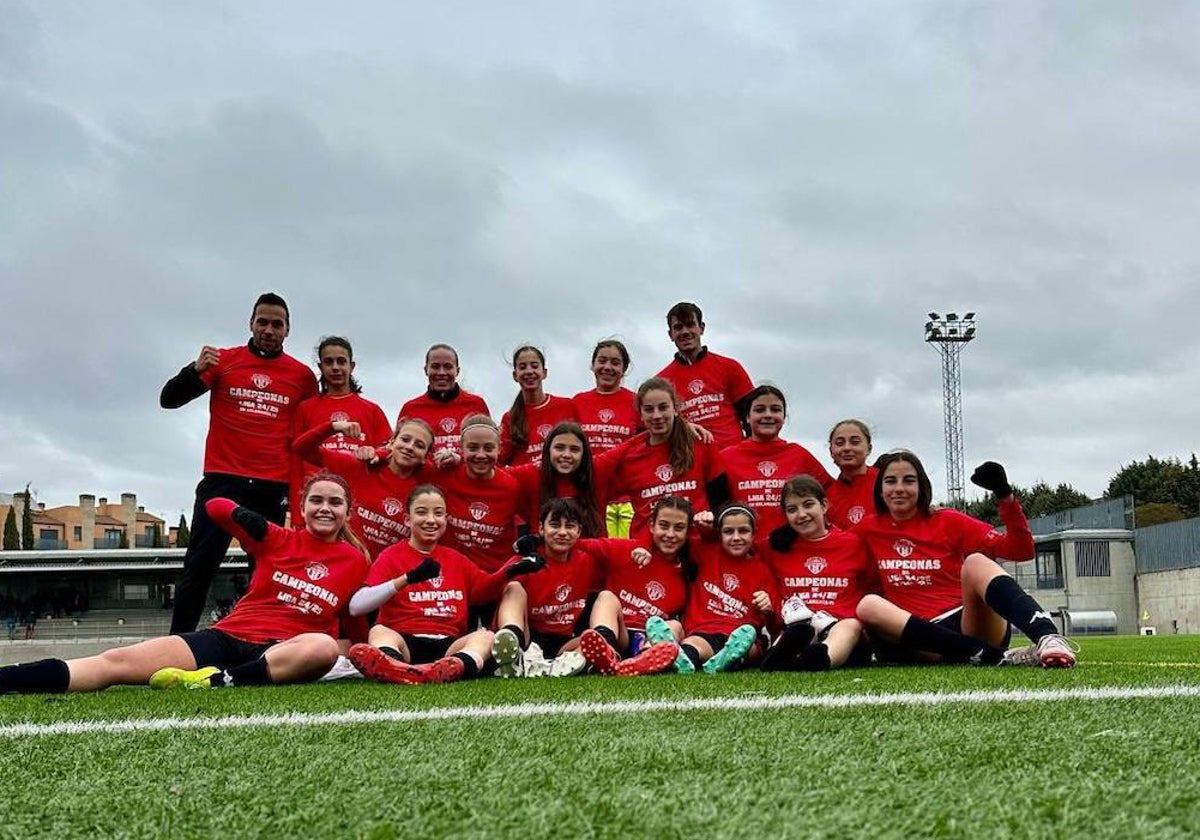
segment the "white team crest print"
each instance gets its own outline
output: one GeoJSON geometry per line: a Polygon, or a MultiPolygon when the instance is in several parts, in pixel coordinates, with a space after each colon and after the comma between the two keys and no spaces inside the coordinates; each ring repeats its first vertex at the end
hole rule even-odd
{"type": "Polygon", "coordinates": [[[777,463],[767,460],[758,463],[757,468],[764,477],[769,478],[777,472],[778,468],[777,463]]]}
{"type": "Polygon", "coordinates": [[[553,427],[549,424],[542,424],[537,427],[537,431],[539,438],[544,440],[550,432],[553,427]]]}
{"type": "Polygon", "coordinates": [[[309,564],[306,568],[306,573],[311,581],[318,581],[328,576],[329,570],[324,564],[317,562],[309,564]]]}
{"type": "Polygon", "coordinates": [[[610,409],[605,408],[599,411],[598,416],[602,423],[607,424],[613,420],[615,413],[610,409]]]}
{"type": "Polygon", "coordinates": [[[655,476],[662,482],[669,482],[673,477],[673,468],[668,464],[661,464],[655,470],[655,476]]]}
{"type": "Polygon", "coordinates": [[[428,582],[432,588],[440,590],[444,584],[443,576],[439,574],[439,575],[435,577],[428,580],[428,582]]]}
{"type": "Polygon", "coordinates": [[[851,507],[847,514],[848,520],[853,524],[857,524],[862,521],[865,515],[865,509],[860,505],[856,505],[851,507]]]}
{"type": "Polygon", "coordinates": [[[912,542],[906,539],[901,539],[896,542],[893,547],[898,556],[902,558],[908,558],[913,553],[915,546],[912,542]]]}
{"type": "Polygon", "coordinates": [[[646,583],[645,591],[649,600],[654,601],[662,600],[666,594],[666,588],[660,581],[652,580],[646,583]]]}
{"type": "Polygon", "coordinates": [[[735,591],[740,586],[740,581],[736,574],[729,573],[722,574],[722,583],[725,590],[729,592],[735,591]]]}
{"type": "Polygon", "coordinates": [[[571,591],[571,587],[565,583],[556,588],[555,593],[555,597],[560,603],[565,601],[570,597],[571,591]]]}
{"type": "Polygon", "coordinates": [[[470,504],[468,509],[472,517],[477,521],[482,520],[489,513],[489,508],[485,503],[476,501],[470,504]]]}
{"type": "Polygon", "coordinates": [[[817,556],[809,557],[805,562],[805,568],[813,575],[819,575],[826,568],[828,564],[825,558],[817,556]]]}
{"type": "Polygon", "coordinates": [[[456,420],[452,417],[444,417],[439,422],[439,427],[443,432],[448,434],[454,432],[456,427],[456,420]]]}
{"type": "Polygon", "coordinates": [[[690,392],[694,395],[699,395],[704,389],[704,382],[700,378],[690,381],[687,387],[690,392]]]}
{"type": "Polygon", "coordinates": [[[269,375],[262,373],[257,373],[252,375],[251,380],[254,386],[259,390],[266,390],[271,385],[272,381],[271,377],[269,375]]]}
{"type": "Polygon", "coordinates": [[[350,417],[345,411],[334,411],[330,417],[330,422],[350,422],[350,417]]]}
{"type": "Polygon", "coordinates": [[[403,504],[398,500],[393,497],[388,497],[383,500],[382,505],[385,514],[390,517],[394,517],[403,510],[403,504]]]}

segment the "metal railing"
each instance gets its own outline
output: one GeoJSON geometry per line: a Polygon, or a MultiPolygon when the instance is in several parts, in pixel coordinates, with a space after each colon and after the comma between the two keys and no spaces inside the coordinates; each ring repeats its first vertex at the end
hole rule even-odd
{"type": "Polygon", "coordinates": [[[1151,572],[1200,567],[1200,517],[1138,529],[1135,533],[1135,549],[1137,572],[1143,574],[1151,572]]]}
{"type": "Polygon", "coordinates": [[[67,541],[53,538],[40,538],[35,541],[35,550],[65,550],[68,546],[67,541]]]}

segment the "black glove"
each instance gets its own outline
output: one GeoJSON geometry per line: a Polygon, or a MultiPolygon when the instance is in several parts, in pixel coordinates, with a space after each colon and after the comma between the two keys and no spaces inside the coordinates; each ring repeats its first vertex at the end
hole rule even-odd
{"type": "Polygon", "coordinates": [[[788,552],[797,540],[799,536],[791,526],[785,523],[771,531],[768,540],[770,546],[775,550],[781,552],[788,552]]]}
{"type": "Polygon", "coordinates": [[[1004,467],[999,462],[987,461],[977,467],[970,478],[971,482],[984,489],[993,492],[997,499],[1004,499],[1012,494],[1012,488],[1008,481],[1004,467]]]}
{"type": "Polygon", "coordinates": [[[441,570],[438,562],[431,557],[426,557],[415,567],[406,573],[407,583],[412,584],[427,581],[438,576],[441,570]]]}
{"type": "Polygon", "coordinates": [[[523,557],[518,561],[509,566],[505,570],[505,574],[509,579],[533,573],[538,571],[545,567],[546,563],[545,559],[536,555],[523,557]]]}
{"type": "Polygon", "coordinates": [[[536,555],[538,548],[542,545],[542,540],[540,536],[535,534],[522,534],[513,544],[513,552],[518,555],[525,557],[536,555]]]}
{"type": "Polygon", "coordinates": [[[268,521],[260,514],[248,508],[238,505],[231,514],[233,521],[243,529],[253,540],[260,541],[264,539],[268,531],[268,521]]]}

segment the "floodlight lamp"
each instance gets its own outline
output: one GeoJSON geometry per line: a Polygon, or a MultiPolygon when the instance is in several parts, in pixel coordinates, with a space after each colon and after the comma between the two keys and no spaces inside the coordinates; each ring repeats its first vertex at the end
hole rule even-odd
{"type": "Polygon", "coordinates": [[[975,312],[969,312],[964,315],[964,320],[970,320],[974,319],[975,316],[975,312]]]}
{"type": "Polygon", "coordinates": [[[948,321],[957,321],[958,317],[956,313],[951,312],[947,314],[946,319],[948,321]]]}
{"type": "Polygon", "coordinates": [[[932,311],[928,313],[928,317],[933,321],[941,320],[937,312],[932,312],[932,311]]]}
{"type": "Polygon", "coordinates": [[[974,326],[968,327],[964,333],[965,338],[970,338],[974,337],[976,330],[977,329],[974,326]]]}

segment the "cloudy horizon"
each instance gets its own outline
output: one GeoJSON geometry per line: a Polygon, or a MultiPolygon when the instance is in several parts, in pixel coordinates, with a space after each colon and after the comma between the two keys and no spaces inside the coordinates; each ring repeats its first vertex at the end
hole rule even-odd
{"type": "Polygon", "coordinates": [[[366,3],[337,11],[316,3],[66,5],[0,0],[0,270],[5,343],[0,359],[0,492],[32,485],[48,507],[127,492],[171,523],[190,512],[209,420],[204,398],[176,412],[158,409],[158,389],[205,344],[241,345],[254,296],[269,289],[285,295],[294,315],[287,351],[309,362],[320,335],[350,336],[365,393],[394,418],[400,403],[423,390],[422,353],[434,341],[458,347],[464,387],[484,395],[497,418],[515,396],[507,356],[526,341],[546,349],[549,392],[568,396],[590,387],[589,352],[599,337],[620,336],[632,351],[631,389],[670,359],[664,312],[680,299],[703,307],[711,350],[740,359],[754,380],[780,384],[791,406],[785,434],[829,464],[824,438],[835,420],[857,415],[873,427],[877,453],[905,445],[925,458],[939,498],[946,497],[940,359],[922,340],[927,311],[976,311],[979,335],[962,353],[965,473],[985,458],[1003,462],[1017,485],[1065,482],[1096,498],[1121,466],[1148,456],[1187,458],[1197,447],[1196,246],[1197,27],[1200,7],[1183,3],[852,3],[829,8],[767,3],[436,5],[366,3]]]}

